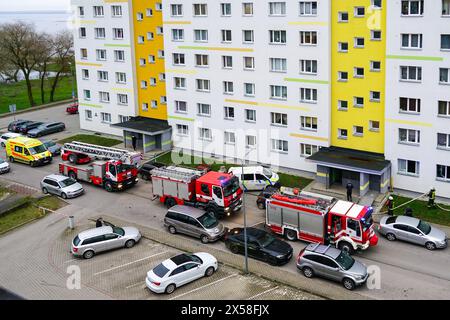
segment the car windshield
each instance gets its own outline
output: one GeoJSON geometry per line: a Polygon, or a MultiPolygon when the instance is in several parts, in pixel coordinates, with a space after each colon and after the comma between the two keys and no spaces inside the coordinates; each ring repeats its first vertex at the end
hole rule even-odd
{"type": "Polygon", "coordinates": [[[431,227],[428,223],[421,220],[420,220],[418,225],[417,228],[425,234],[428,235],[431,231],[431,227]]]}
{"type": "Polygon", "coordinates": [[[76,236],[73,241],[74,246],[78,246],[81,240],[80,239],[78,236],[76,236]]]}
{"type": "Polygon", "coordinates": [[[124,229],[123,229],[119,227],[113,227],[113,232],[116,234],[120,234],[118,235],[124,236],[125,234],[125,233],[124,229]]]}
{"type": "Polygon", "coordinates": [[[223,189],[224,193],[224,197],[227,197],[231,195],[237,191],[240,188],[239,183],[239,179],[235,176],[234,176],[224,185],[223,189]]]}
{"type": "Polygon", "coordinates": [[[202,264],[203,262],[199,257],[193,254],[185,254],[192,260],[190,261],[196,262],[202,264]]]}
{"type": "Polygon", "coordinates": [[[118,174],[119,173],[125,172],[132,169],[133,167],[133,166],[125,164],[120,164],[116,166],[118,174]]]}
{"type": "Polygon", "coordinates": [[[153,269],[153,273],[159,277],[162,278],[169,272],[169,269],[165,267],[161,262],[160,264],[153,269]]]}
{"type": "Polygon", "coordinates": [[[270,169],[266,168],[263,168],[263,173],[266,177],[271,178],[273,174],[273,173],[270,169]]]}
{"type": "Polygon", "coordinates": [[[262,236],[257,239],[259,244],[262,246],[260,247],[266,247],[268,246],[275,241],[275,238],[268,234],[269,233],[264,233],[262,236]]]}
{"type": "Polygon", "coordinates": [[[341,252],[341,254],[335,259],[338,264],[343,268],[346,270],[349,270],[353,265],[355,261],[350,255],[345,252],[341,252]]]}
{"type": "Polygon", "coordinates": [[[67,187],[75,184],[76,182],[77,184],[77,181],[71,178],[68,178],[59,182],[62,188],[67,187]]]}
{"type": "Polygon", "coordinates": [[[32,147],[28,149],[31,154],[33,155],[45,152],[46,150],[47,152],[47,149],[44,144],[42,144],[35,147],[32,147]]]}
{"type": "Polygon", "coordinates": [[[216,227],[218,224],[219,223],[217,219],[212,213],[208,212],[198,218],[198,220],[206,229],[210,229],[216,227]]]}
{"type": "Polygon", "coordinates": [[[44,142],[44,145],[47,147],[51,147],[56,145],[56,143],[52,141],[46,141],[48,142],[44,142]]]}
{"type": "Polygon", "coordinates": [[[373,222],[372,213],[373,209],[370,208],[366,213],[364,217],[362,219],[361,217],[361,222],[363,229],[363,231],[366,231],[372,226],[373,222]]]}

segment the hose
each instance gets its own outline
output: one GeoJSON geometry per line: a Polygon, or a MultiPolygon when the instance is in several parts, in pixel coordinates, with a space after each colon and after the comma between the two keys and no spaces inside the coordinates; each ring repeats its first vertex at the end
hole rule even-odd
{"type": "MultiPolygon", "coordinates": [[[[419,199],[428,194],[428,192],[425,193],[417,197],[394,208],[392,208],[392,211],[402,207],[410,203],[419,199]]],[[[389,212],[387,211],[383,211],[385,212],[381,212],[378,214],[385,214],[389,212]]]]}

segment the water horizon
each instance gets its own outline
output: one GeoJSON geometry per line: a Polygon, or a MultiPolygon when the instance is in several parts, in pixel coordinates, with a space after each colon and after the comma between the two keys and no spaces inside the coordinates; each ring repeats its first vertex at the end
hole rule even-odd
{"type": "Polygon", "coordinates": [[[15,11],[11,11],[0,11],[0,24],[9,23],[13,22],[18,21],[28,22],[34,24],[37,30],[54,34],[61,31],[67,30],[71,31],[72,23],[71,25],[72,15],[71,11],[59,10],[37,10],[15,11]]]}

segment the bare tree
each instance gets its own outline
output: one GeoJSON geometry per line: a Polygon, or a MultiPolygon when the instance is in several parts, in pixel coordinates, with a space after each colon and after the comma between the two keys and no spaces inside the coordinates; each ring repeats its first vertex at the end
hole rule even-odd
{"type": "Polygon", "coordinates": [[[36,65],[35,70],[39,72],[41,99],[42,104],[46,103],[45,102],[45,90],[44,86],[47,76],[48,66],[56,52],[55,52],[53,44],[53,40],[50,35],[45,33],[41,33],[36,41],[37,51],[37,55],[36,59],[37,61],[36,65]]]}
{"type": "Polygon", "coordinates": [[[51,86],[50,98],[50,102],[54,102],[54,94],[56,90],[59,81],[62,74],[71,72],[71,63],[74,64],[73,40],[73,36],[71,32],[67,31],[62,31],[55,36],[53,40],[53,44],[54,56],[53,60],[58,67],[55,77],[53,78],[53,82],[51,86]]]}

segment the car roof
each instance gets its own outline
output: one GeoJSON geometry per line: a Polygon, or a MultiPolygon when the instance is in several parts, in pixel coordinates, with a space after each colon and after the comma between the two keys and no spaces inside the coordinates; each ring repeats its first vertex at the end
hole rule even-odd
{"type": "Polygon", "coordinates": [[[419,224],[420,220],[416,218],[412,217],[404,216],[398,216],[395,222],[395,223],[399,223],[409,225],[415,227],[419,224]]]}
{"type": "MultiPolygon", "coordinates": [[[[263,169],[265,169],[272,170],[269,168],[265,168],[262,166],[244,166],[244,171],[243,169],[244,174],[261,173],[263,173],[263,169]]],[[[238,173],[242,173],[242,167],[231,167],[228,172],[232,172],[236,174],[238,173]]]]}
{"type": "Polygon", "coordinates": [[[43,179],[52,179],[58,181],[62,181],[68,179],[68,177],[63,175],[52,174],[47,176],[43,179]]]}
{"type": "MultiPolygon", "coordinates": [[[[42,143],[41,141],[33,138],[23,137],[25,136],[18,136],[20,137],[15,137],[11,139],[11,142],[16,142],[16,143],[25,145],[27,147],[31,147],[39,145],[43,144],[42,143]]],[[[8,141],[10,141],[9,139],[8,141]]]]}
{"type": "Polygon", "coordinates": [[[341,253],[341,251],[329,245],[323,245],[319,243],[311,243],[306,247],[306,251],[308,251],[320,254],[331,257],[331,258],[336,259],[341,253]]]}
{"type": "Polygon", "coordinates": [[[178,213],[184,214],[194,218],[198,218],[204,215],[205,213],[205,211],[191,206],[181,205],[175,205],[168,210],[171,211],[178,213]]]}
{"type": "MultiPolygon", "coordinates": [[[[268,233],[267,232],[263,230],[251,227],[248,227],[247,230],[247,236],[254,237],[258,237],[268,233]]],[[[243,234],[244,232],[244,228],[234,228],[230,230],[231,233],[235,235],[236,234],[243,234]]]]}
{"type": "Polygon", "coordinates": [[[179,266],[188,262],[192,262],[192,260],[187,254],[183,253],[168,259],[170,260],[177,266],[179,266]]]}
{"type": "Polygon", "coordinates": [[[114,232],[113,231],[112,227],[108,226],[102,226],[104,227],[100,227],[87,230],[79,233],[78,236],[81,239],[79,240],[83,240],[85,239],[110,233],[114,232]]]}
{"type": "Polygon", "coordinates": [[[16,137],[23,136],[19,133],[7,132],[0,135],[3,136],[12,137],[16,137]]]}

